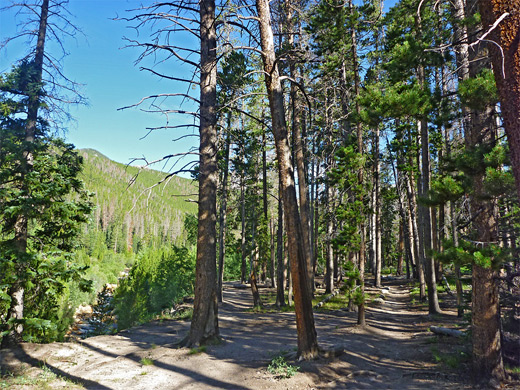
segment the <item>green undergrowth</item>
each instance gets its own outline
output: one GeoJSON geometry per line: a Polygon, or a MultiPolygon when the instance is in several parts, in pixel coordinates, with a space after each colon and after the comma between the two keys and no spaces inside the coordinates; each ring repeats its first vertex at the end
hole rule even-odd
{"type": "Polygon", "coordinates": [[[66,378],[64,378],[54,373],[51,369],[44,365],[41,367],[41,371],[36,375],[31,375],[26,372],[14,373],[10,373],[0,376],[0,389],[27,388],[36,388],[40,390],[51,390],[56,388],[58,381],[59,383],[59,388],[64,390],[71,389],[85,389],[82,385],[76,383],[66,378]]]}
{"type": "Polygon", "coordinates": [[[471,359],[471,354],[467,351],[467,347],[465,344],[461,345],[458,345],[451,350],[445,351],[437,344],[432,346],[431,346],[430,350],[432,354],[432,358],[435,363],[439,364],[443,367],[449,369],[459,369],[463,365],[469,363],[471,359]]]}
{"type": "Polygon", "coordinates": [[[190,355],[198,354],[201,353],[205,353],[207,350],[207,346],[203,345],[195,348],[191,348],[189,352],[187,353],[190,355]]]}
{"type": "Polygon", "coordinates": [[[118,317],[118,330],[123,329],[158,318],[177,304],[185,297],[193,294],[193,289],[195,258],[195,253],[186,248],[173,246],[169,247],[164,246],[158,250],[150,250],[140,253],[127,278],[121,280],[119,286],[116,290],[114,295],[115,311],[118,317]]]}
{"type": "Polygon", "coordinates": [[[282,354],[274,358],[273,358],[267,368],[268,372],[272,374],[276,379],[285,379],[290,378],[296,374],[300,368],[300,367],[293,365],[288,363],[284,354],[282,354]]]}
{"type": "Polygon", "coordinates": [[[154,365],[154,363],[153,359],[149,358],[142,358],[140,361],[141,365],[145,366],[149,366],[154,365]]]}
{"type": "Polygon", "coordinates": [[[505,370],[508,375],[509,373],[509,375],[520,379],[520,366],[513,366],[505,365],[505,370]]]}
{"type": "MultiPolygon", "coordinates": [[[[335,296],[328,301],[324,303],[321,307],[314,309],[317,311],[326,311],[341,310],[347,307],[349,302],[349,299],[345,293],[341,292],[335,296]]],[[[314,307],[328,297],[331,294],[324,294],[316,296],[313,300],[313,307],[314,307]]]]}

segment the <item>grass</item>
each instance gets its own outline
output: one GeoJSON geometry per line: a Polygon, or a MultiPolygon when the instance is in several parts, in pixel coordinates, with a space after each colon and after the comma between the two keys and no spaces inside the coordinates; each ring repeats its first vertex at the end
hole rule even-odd
{"type": "Polygon", "coordinates": [[[190,321],[191,321],[193,314],[193,308],[190,308],[188,309],[176,312],[173,316],[173,319],[177,320],[190,321]]]}
{"type": "Polygon", "coordinates": [[[205,353],[207,349],[207,347],[205,346],[198,346],[200,347],[193,348],[192,347],[188,353],[188,355],[192,355],[200,353],[205,353]]]}
{"type": "Polygon", "coordinates": [[[466,352],[461,348],[457,348],[452,351],[448,352],[441,352],[438,345],[433,345],[430,349],[432,354],[433,360],[438,364],[450,369],[459,369],[462,364],[469,362],[470,358],[470,354],[466,352]]]}
{"type": "Polygon", "coordinates": [[[65,385],[60,384],[60,389],[85,389],[82,385],[76,383],[70,380],[57,375],[51,369],[44,365],[41,367],[41,371],[36,376],[32,376],[25,372],[21,372],[20,374],[9,373],[0,377],[0,389],[10,389],[16,386],[23,386],[21,387],[29,386],[44,390],[53,390],[56,386],[56,381],[64,382],[65,385]]]}
{"type": "Polygon", "coordinates": [[[149,358],[142,358],[140,361],[140,363],[144,366],[149,366],[154,365],[154,363],[153,359],[149,358]]]}
{"type": "Polygon", "coordinates": [[[514,366],[505,365],[505,369],[508,374],[516,376],[520,376],[520,366],[512,367],[514,366]]]}
{"type": "MultiPolygon", "coordinates": [[[[348,306],[349,300],[345,293],[341,292],[335,296],[328,301],[323,304],[320,308],[316,309],[318,311],[325,311],[340,310],[348,306]]],[[[313,299],[313,307],[328,297],[331,294],[325,294],[317,296],[313,299]]]]}

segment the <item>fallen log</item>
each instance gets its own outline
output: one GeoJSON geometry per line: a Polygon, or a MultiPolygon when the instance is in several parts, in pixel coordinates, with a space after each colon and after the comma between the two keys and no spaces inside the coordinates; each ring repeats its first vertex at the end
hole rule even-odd
{"type": "Polygon", "coordinates": [[[329,301],[334,297],[340,293],[340,291],[339,289],[335,290],[335,291],[320,302],[314,306],[314,309],[319,308],[325,304],[325,303],[329,301]]]}
{"type": "Polygon", "coordinates": [[[456,337],[461,337],[465,336],[465,332],[459,330],[441,327],[434,326],[430,326],[430,331],[436,334],[447,336],[456,337]]]}

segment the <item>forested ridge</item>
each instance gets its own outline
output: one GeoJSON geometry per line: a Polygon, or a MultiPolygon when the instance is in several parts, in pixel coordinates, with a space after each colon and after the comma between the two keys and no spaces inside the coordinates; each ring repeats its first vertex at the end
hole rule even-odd
{"type": "Polygon", "coordinates": [[[138,251],[139,245],[146,246],[148,241],[155,240],[159,243],[182,243],[186,239],[183,228],[186,214],[194,214],[197,206],[189,200],[196,196],[197,188],[193,180],[175,176],[164,181],[166,174],[152,169],[143,169],[114,162],[95,150],[84,149],[79,151],[79,155],[83,157],[83,168],[78,177],[85,183],[85,189],[93,194],[92,201],[95,206],[85,230],[92,236],[101,231],[105,235],[108,247],[113,248],[114,252],[138,251]]]}
{"type": "MultiPolygon", "coordinates": [[[[242,303],[226,303],[225,288],[249,288],[253,312],[294,312],[296,350],[293,357],[306,362],[339,356],[342,351],[316,330],[325,323],[317,310],[323,306],[334,313],[334,301],[350,318],[341,324],[365,334],[387,319],[378,308],[398,316],[405,310],[410,325],[448,323],[433,340],[440,349],[444,337],[461,336],[456,369],[480,386],[514,386],[520,363],[519,240],[520,148],[518,142],[520,102],[520,51],[516,37],[520,24],[519,0],[396,1],[388,10],[379,0],[316,1],[150,2],[120,15],[114,22],[127,24],[136,35],[124,36],[127,46],[138,52],[136,67],[149,77],[171,87],[171,92],[140,96],[120,110],[139,110],[166,118],[163,125],[147,128],[147,132],[170,131],[179,141],[198,128],[199,150],[167,155],[140,168],[113,163],[93,150],[79,150],[55,137],[52,129],[66,110],[56,90],[70,92],[81,101],[75,85],[44,78],[58,65],[43,55],[46,32],[49,5],[65,11],[67,2],[44,0],[27,3],[36,13],[35,50],[0,78],[2,121],[1,188],[5,196],[1,203],[3,257],[0,311],[2,346],[16,346],[21,340],[46,341],[63,338],[71,316],[64,315],[63,300],[99,291],[106,282],[118,283],[112,296],[105,288],[96,301],[104,326],[93,333],[115,332],[154,319],[191,318],[190,326],[175,336],[175,345],[198,353],[223,342],[218,307],[234,312],[242,303]],[[43,297],[50,290],[54,298],[43,311],[25,296],[43,297]],[[385,306],[385,293],[406,294],[408,288],[412,301],[397,299],[385,306]],[[160,164],[173,167],[166,173],[150,170],[160,164]],[[193,72],[188,76],[175,71],[173,63],[193,72]],[[195,184],[175,175],[190,174],[195,184]],[[424,318],[416,323],[415,315],[423,309],[424,318]],[[128,273],[115,276],[124,263],[128,273]],[[101,275],[112,269],[112,281],[101,275]]],[[[451,382],[462,388],[467,385],[459,378],[451,382]]],[[[288,368],[285,355],[277,364],[288,368]]]]}

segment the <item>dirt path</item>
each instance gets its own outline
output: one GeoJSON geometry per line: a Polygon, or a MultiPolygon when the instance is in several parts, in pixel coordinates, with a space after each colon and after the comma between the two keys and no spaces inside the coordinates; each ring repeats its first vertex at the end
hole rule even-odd
{"type": "MultiPolygon", "coordinates": [[[[430,324],[450,324],[456,319],[453,315],[447,314],[432,322],[425,312],[411,306],[407,287],[402,280],[384,283],[387,290],[385,302],[379,305],[369,305],[367,313],[368,327],[362,329],[355,326],[356,314],[340,310],[326,313],[315,313],[316,323],[320,346],[327,348],[342,346],[345,351],[340,357],[301,363],[299,372],[290,379],[276,380],[266,369],[271,359],[285,352],[294,352],[296,348],[296,332],[293,313],[252,313],[244,311],[252,305],[251,290],[233,288],[229,283],[224,290],[224,303],[219,310],[220,328],[225,344],[209,348],[204,352],[196,353],[187,349],[176,349],[174,345],[189,329],[189,322],[168,321],[154,322],[112,335],[88,338],[80,343],[56,343],[45,345],[25,344],[17,351],[1,350],[2,366],[12,371],[23,372],[25,376],[35,378],[42,375],[41,366],[46,365],[45,371],[59,375],[49,383],[50,388],[123,389],[283,389],[468,389],[473,388],[456,373],[443,369],[433,363],[430,324]]],[[[40,389],[39,383],[19,384],[14,380],[9,383],[12,389],[40,389]]]]}

